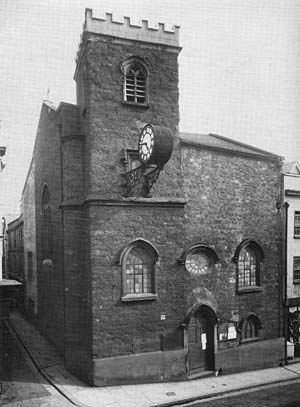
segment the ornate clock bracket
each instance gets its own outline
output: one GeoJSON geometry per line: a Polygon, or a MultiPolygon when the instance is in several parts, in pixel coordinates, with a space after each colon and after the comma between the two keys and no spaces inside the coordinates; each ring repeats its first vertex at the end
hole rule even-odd
{"type": "Polygon", "coordinates": [[[173,136],[171,131],[169,128],[161,126],[147,124],[142,130],[139,137],[138,146],[138,152],[141,165],[138,167],[129,171],[125,174],[126,178],[126,183],[127,189],[126,196],[132,196],[135,192],[145,197],[150,197],[150,191],[157,180],[161,171],[170,158],[173,148],[173,136]]]}
{"type": "Polygon", "coordinates": [[[129,171],[125,174],[126,178],[126,188],[127,186],[126,196],[129,197],[133,195],[135,190],[136,186],[141,185],[141,190],[142,196],[146,197],[150,197],[150,191],[152,187],[156,182],[163,167],[159,166],[147,168],[147,166],[142,164],[138,167],[134,169],[129,171]]]}
{"type": "Polygon", "coordinates": [[[163,168],[162,166],[156,166],[156,167],[152,169],[147,173],[144,174],[143,193],[144,196],[149,197],[150,197],[150,191],[152,187],[156,182],[158,180],[159,176],[160,173],[163,168]]]}

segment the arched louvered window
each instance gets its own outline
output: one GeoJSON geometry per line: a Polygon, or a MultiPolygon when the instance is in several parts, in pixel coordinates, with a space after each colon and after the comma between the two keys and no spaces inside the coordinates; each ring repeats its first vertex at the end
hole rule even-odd
{"type": "Polygon", "coordinates": [[[124,79],[123,92],[123,97],[125,102],[140,104],[148,104],[148,72],[146,66],[142,62],[138,60],[133,59],[126,62],[123,66],[124,79]]]}
{"type": "Polygon", "coordinates": [[[51,207],[50,194],[49,190],[47,186],[45,186],[43,190],[42,199],[42,208],[43,220],[42,224],[43,226],[42,233],[43,255],[43,259],[51,259],[52,255],[52,236],[51,213],[51,207]]]}

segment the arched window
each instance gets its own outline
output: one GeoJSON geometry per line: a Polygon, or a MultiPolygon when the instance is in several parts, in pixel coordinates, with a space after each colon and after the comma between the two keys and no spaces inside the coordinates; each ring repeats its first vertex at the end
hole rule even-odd
{"type": "Polygon", "coordinates": [[[122,69],[124,74],[123,91],[123,101],[138,104],[148,104],[148,71],[144,63],[137,59],[134,58],[127,61],[123,64],[122,69]]]}
{"type": "Polygon", "coordinates": [[[259,331],[261,328],[261,324],[259,318],[252,314],[246,319],[242,321],[241,326],[241,341],[248,341],[255,340],[259,339],[259,331]]]}
{"type": "Polygon", "coordinates": [[[258,269],[257,258],[255,251],[250,247],[245,247],[240,251],[238,263],[238,274],[239,287],[252,286],[259,285],[257,269],[258,269]]]}
{"type": "Polygon", "coordinates": [[[261,285],[260,277],[261,269],[261,262],[264,257],[263,251],[259,245],[254,241],[247,239],[240,244],[236,251],[235,255],[233,259],[237,264],[237,282],[238,290],[249,289],[254,289],[261,285]]]}
{"type": "Polygon", "coordinates": [[[52,255],[52,236],[51,213],[51,206],[49,189],[46,185],[43,190],[42,199],[42,211],[43,217],[42,228],[42,233],[43,255],[43,259],[51,259],[52,255]]]}
{"type": "Polygon", "coordinates": [[[123,252],[121,256],[122,272],[122,300],[147,299],[151,299],[156,298],[155,291],[155,265],[159,255],[152,245],[142,240],[137,240],[128,246],[123,252]]]}

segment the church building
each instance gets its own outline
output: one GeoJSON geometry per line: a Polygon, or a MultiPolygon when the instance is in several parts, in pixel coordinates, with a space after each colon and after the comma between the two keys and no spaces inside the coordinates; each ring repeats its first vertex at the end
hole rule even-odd
{"type": "Polygon", "coordinates": [[[284,361],[284,350],[281,281],[282,228],[281,224],[282,188],[280,174],[282,162],[281,157],[218,135],[179,133],[178,72],[179,26],[167,31],[163,24],[151,28],[145,19],[140,25],[133,25],[127,16],[121,23],[108,14],[104,18],[94,18],[92,10],[86,9],[84,26],[76,61],[75,79],[77,88],[77,105],[62,103],[57,107],[45,101],[42,106],[33,156],[22,198],[22,217],[24,224],[24,259],[26,304],[42,331],[63,355],[67,369],[89,383],[97,386],[158,381],[182,380],[216,372],[227,373],[278,365],[284,361]]]}

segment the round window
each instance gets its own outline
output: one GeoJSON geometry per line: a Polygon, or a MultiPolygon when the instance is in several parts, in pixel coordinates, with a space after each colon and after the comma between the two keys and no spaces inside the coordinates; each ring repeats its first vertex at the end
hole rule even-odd
{"type": "Polygon", "coordinates": [[[192,274],[199,275],[201,275],[209,273],[211,269],[211,265],[212,265],[210,257],[203,253],[203,252],[196,251],[188,254],[186,258],[185,263],[186,270],[192,274]]]}

